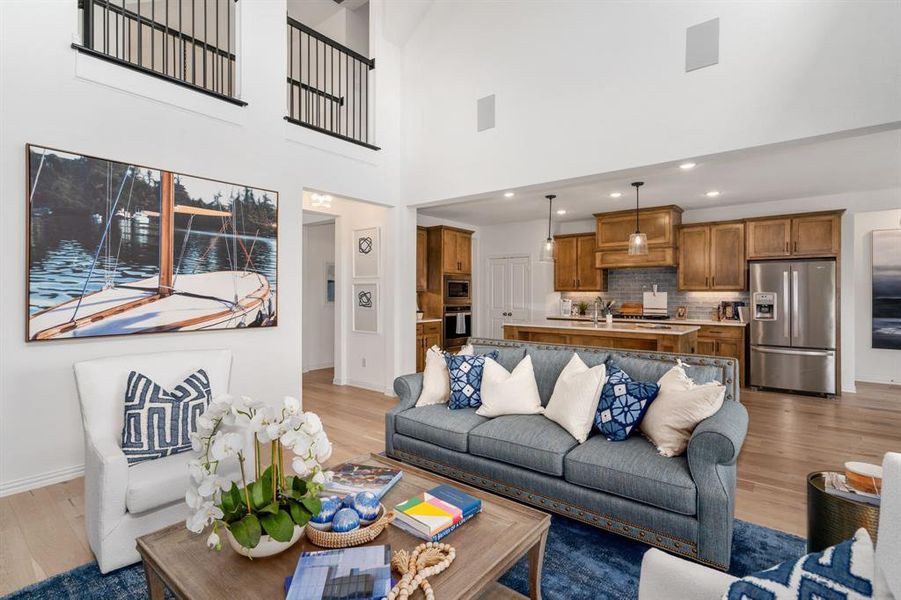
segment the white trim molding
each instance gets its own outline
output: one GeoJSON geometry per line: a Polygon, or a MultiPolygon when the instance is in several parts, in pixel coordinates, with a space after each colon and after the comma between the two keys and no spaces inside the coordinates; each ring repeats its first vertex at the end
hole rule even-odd
{"type": "Polygon", "coordinates": [[[82,476],[84,473],[84,464],[63,468],[47,472],[28,476],[0,483],[0,498],[66,481],[82,476]]]}

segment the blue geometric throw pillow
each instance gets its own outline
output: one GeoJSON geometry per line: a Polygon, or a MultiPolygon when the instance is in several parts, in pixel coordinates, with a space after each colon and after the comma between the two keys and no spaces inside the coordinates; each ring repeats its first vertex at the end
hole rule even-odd
{"type": "Polygon", "coordinates": [[[795,561],[788,561],[764,571],[749,575],[732,583],[722,600],[865,600],[873,597],[873,584],[875,565],[873,544],[866,529],[860,528],[854,537],[820,552],[806,555],[795,561]]]}
{"type": "Polygon", "coordinates": [[[448,402],[448,409],[477,408],[481,406],[480,390],[485,358],[497,359],[498,351],[493,351],[487,354],[474,356],[470,355],[452,355],[445,352],[444,357],[448,367],[450,383],[450,396],[448,402]]]}
{"type": "Polygon", "coordinates": [[[602,390],[595,418],[595,424],[599,431],[610,441],[622,441],[627,439],[634,428],[638,425],[652,401],[657,397],[659,386],[653,383],[634,382],[628,374],[612,364],[608,364],[608,378],[602,390]]]}
{"type": "Polygon", "coordinates": [[[130,464],[171,455],[191,450],[192,445],[188,434],[197,431],[196,420],[204,411],[212,398],[209,376],[201,368],[188,377],[170,392],[164,389],[145,375],[133,371],[128,375],[125,399],[125,410],[121,449],[130,464]]]}

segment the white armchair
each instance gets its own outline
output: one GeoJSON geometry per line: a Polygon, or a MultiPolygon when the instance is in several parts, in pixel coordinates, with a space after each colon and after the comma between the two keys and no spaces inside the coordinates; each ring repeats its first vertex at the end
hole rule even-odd
{"type": "MultiPolygon", "coordinates": [[[[642,563],[639,587],[639,600],[665,600],[673,598],[688,600],[717,600],[721,598],[735,578],[727,574],[671,555],[653,548],[645,553],[642,563]]],[[[901,570],[897,566],[901,561],[901,453],[886,453],[883,464],[883,484],[878,533],[875,551],[876,571],[873,597],[882,600],[901,599],[901,570]]]]}
{"type": "Polygon", "coordinates": [[[121,449],[126,383],[129,373],[134,370],[144,374],[167,389],[171,389],[196,370],[202,368],[208,373],[213,396],[228,393],[233,354],[227,350],[204,350],[118,356],[75,363],[74,369],[82,415],[85,438],[85,522],[89,543],[103,573],[140,561],[135,544],[135,538],[185,519],[189,514],[184,499],[189,479],[187,464],[195,454],[188,452],[129,465],[121,449]]]}

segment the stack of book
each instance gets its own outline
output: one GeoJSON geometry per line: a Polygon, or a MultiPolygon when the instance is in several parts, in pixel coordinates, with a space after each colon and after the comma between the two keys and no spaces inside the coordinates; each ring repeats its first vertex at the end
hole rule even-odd
{"type": "Polygon", "coordinates": [[[336,495],[345,496],[367,491],[372,493],[380,499],[401,479],[403,474],[400,470],[353,463],[343,463],[332,470],[333,474],[332,480],[326,484],[324,491],[321,495],[326,496],[336,495]]]}
{"type": "Polygon", "coordinates": [[[448,485],[440,485],[426,492],[417,495],[395,506],[396,515],[393,524],[404,531],[425,540],[435,542],[443,538],[481,512],[482,505],[480,500],[448,485]]]}

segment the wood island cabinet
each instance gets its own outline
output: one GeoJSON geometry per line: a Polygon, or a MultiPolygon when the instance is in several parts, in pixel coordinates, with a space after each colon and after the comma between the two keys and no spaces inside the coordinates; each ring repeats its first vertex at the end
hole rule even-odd
{"type": "Polygon", "coordinates": [[[554,291],[605,291],[605,280],[604,273],[595,266],[595,235],[591,233],[577,234],[558,235],[554,237],[555,244],[554,291]]]}
{"type": "Polygon", "coordinates": [[[745,233],[745,226],[743,222],[688,225],[680,228],[679,255],[678,288],[685,291],[740,291],[746,288],[745,233]]]}
{"type": "Polygon", "coordinates": [[[739,381],[742,385],[745,380],[745,374],[746,360],[745,356],[746,326],[722,325],[702,325],[698,333],[696,353],[704,355],[734,358],[738,360],[740,377],[739,381]]]}
{"type": "Polygon", "coordinates": [[[840,250],[840,211],[783,216],[776,218],[755,219],[747,221],[747,259],[760,259],[794,257],[837,257],[840,250]]]}
{"type": "Polygon", "coordinates": [[[434,321],[432,322],[417,322],[416,329],[416,371],[419,372],[423,371],[425,367],[425,360],[428,349],[435,345],[442,347],[442,336],[441,331],[442,325],[440,321],[434,321]]]}

